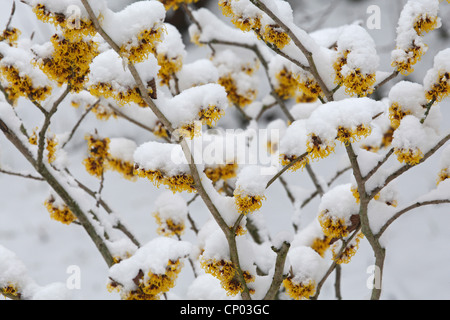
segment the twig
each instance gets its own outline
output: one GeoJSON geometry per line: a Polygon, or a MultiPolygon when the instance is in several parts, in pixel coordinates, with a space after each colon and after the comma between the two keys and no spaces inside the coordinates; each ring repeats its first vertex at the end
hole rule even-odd
{"type": "Polygon", "coordinates": [[[61,103],[69,93],[71,89],[67,85],[66,88],[62,94],[54,103],[51,109],[45,115],[44,123],[39,133],[38,138],[39,136],[38,145],[38,151],[37,166],[42,168],[43,164],[43,156],[45,145],[45,140],[47,131],[50,125],[52,116],[56,113],[57,109],[61,103]]]}
{"type": "Polygon", "coordinates": [[[389,219],[388,219],[375,236],[379,239],[389,226],[401,216],[406,213],[416,208],[429,205],[446,204],[450,203],[450,199],[443,199],[441,200],[434,200],[419,202],[417,202],[401,210],[400,210],[396,213],[389,219]]]}
{"type": "Polygon", "coordinates": [[[304,159],[308,154],[308,152],[305,152],[305,153],[301,155],[292,161],[287,165],[283,167],[280,171],[271,178],[266,185],[266,189],[275,181],[285,172],[298,162],[304,159]]]}
{"type": "Polygon", "coordinates": [[[73,137],[76,131],[81,124],[84,119],[90,111],[98,105],[100,101],[100,99],[98,99],[95,103],[87,108],[82,115],[70,132],[69,136],[62,146],[63,149],[69,142],[73,137]]]}
{"type": "Polygon", "coordinates": [[[263,300],[273,300],[276,296],[281,284],[285,277],[283,273],[286,259],[290,246],[290,244],[284,241],[279,249],[272,247],[272,250],[276,252],[277,256],[275,264],[275,268],[273,278],[270,286],[263,300]]]}
{"type": "Polygon", "coordinates": [[[14,172],[8,171],[0,168],[0,173],[1,173],[14,176],[30,179],[39,181],[43,181],[45,180],[41,177],[34,176],[31,174],[26,174],[14,172]]]}

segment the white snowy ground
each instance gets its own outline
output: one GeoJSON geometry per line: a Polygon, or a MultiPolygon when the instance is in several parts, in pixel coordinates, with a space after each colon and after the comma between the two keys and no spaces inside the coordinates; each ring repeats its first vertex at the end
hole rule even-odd
{"type": "MultiPolygon", "coordinates": [[[[81,271],[81,288],[70,291],[73,299],[119,299],[117,294],[107,292],[105,285],[107,280],[107,267],[83,229],[77,225],[66,226],[50,219],[43,203],[48,194],[48,188],[44,183],[0,174],[0,245],[16,253],[26,266],[31,276],[40,286],[55,282],[65,283],[68,277],[67,268],[72,265],[79,266],[81,271]]],[[[396,221],[384,236],[387,252],[383,285],[383,299],[450,299],[450,206],[433,206],[412,211],[396,221]]],[[[162,192],[146,181],[128,182],[114,173],[107,173],[104,197],[141,242],[145,243],[156,236],[156,224],[151,214],[154,207],[154,200],[162,192]]],[[[359,251],[349,264],[342,267],[342,295],[344,299],[366,299],[371,294],[366,284],[370,275],[367,270],[373,263],[372,251],[366,240],[362,240],[359,251]]],[[[283,230],[291,230],[292,207],[280,185],[275,183],[266,194],[267,198],[259,214],[264,216],[272,236],[283,230]]],[[[419,195],[434,187],[439,157],[439,152],[425,164],[409,171],[399,182],[402,196],[399,205],[410,203],[419,195]]],[[[382,17],[381,30],[370,30],[382,54],[381,69],[389,72],[389,51],[393,46],[394,29],[399,12],[397,6],[389,0],[379,1],[382,17]]],[[[70,160],[75,176],[95,188],[97,182],[85,173],[81,164],[86,147],[83,138],[85,132],[91,132],[100,124],[90,115],[73,141],[81,141],[80,146],[73,143],[68,148],[74,152],[70,160]]],[[[330,18],[322,27],[336,26],[367,17],[366,10],[369,3],[352,3],[351,7],[343,5],[337,7],[330,18]]],[[[106,135],[130,137],[141,143],[146,141],[146,133],[131,126],[123,120],[110,120],[106,125],[102,124],[102,133],[106,135]]],[[[420,82],[426,70],[432,66],[432,58],[438,50],[448,47],[449,41],[439,43],[434,35],[426,35],[426,41],[429,45],[429,53],[415,66],[416,72],[408,80],[420,82]]],[[[13,169],[30,170],[25,162],[4,137],[0,135],[0,163],[13,169]]],[[[23,30],[34,30],[37,26],[43,28],[41,23],[36,21],[26,6],[17,1],[17,12],[12,25],[23,30]]],[[[188,294],[188,288],[192,278],[192,273],[187,263],[169,297],[182,299],[191,298],[188,294]]],[[[81,112],[66,104],[56,116],[60,121],[60,131],[72,126],[81,112]]],[[[200,200],[190,206],[190,211],[200,226],[209,216],[200,200]]],[[[337,156],[322,161],[314,166],[315,171],[322,173],[324,178],[333,172],[337,156]]],[[[304,174],[289,174],[287,180],[307,188],[311,187],[310,179],[304,174]]],[[[334,273],[326,283],[321,295],[321,299],[334,299],[334,273]]],[[[316,215],[317,201],[313,201],[302,213],[304,226],[316,215]]],[[[441,104],[443,130],[449,128],[450,104],[449,100],[441,104]]],[[[2,0],[0,14],[0,25],[4,24],[9,14],[11,0],[2,0]]],[[[323,8],[328,1],[317,1],[317,9],[323,8]]],[[[186,232],[185,240],[193,239],[191,230],[186,232]]],[[[349,174],[342,176],[340,181],[349,182],[349,174]]],[[[37,114],[30,113],[30,119],[37,114]]],[[[38,32],[36,37],[44,37],[38,32]]],[[[213,291],[211,287],[202,289],[213,291]]]]}

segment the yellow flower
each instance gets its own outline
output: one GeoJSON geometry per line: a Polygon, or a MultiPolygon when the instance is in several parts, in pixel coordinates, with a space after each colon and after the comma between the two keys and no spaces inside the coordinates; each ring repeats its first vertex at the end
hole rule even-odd
{"type": "Polygon", "coordinates": [[[283,49],[291,40],[287,33],[283,31],[281,27],[275,24],[265,25],[264,30],[265,31],[261,31],[261,36],[264,40],[265,41],[275,46],[279,49],[283,49]]]}
{"type": "Polygon", "coordinates": [[[30,144],[33,145],[37,146],[38,142],[38,139],[36,131],[38,129],[36,128],[32,131],[34,132],[30,135],[29,139],[28,139],[30,144]]]}
{"type": "Polygon", "coordinates": [[[342,71],[343,66],[347,64],[347,57],[350,52],[351,51],[347,50],[340,54],[340,55],[333,65],[336,73],[335,79],[335,83],[343,85],[346,87],[345,92],[352,96],[356,95],[360,97],[370,95],[373,91],[373,86],[376,81],[375,74],[368,74],[362,73],[359,68],[350,70],[343,76],[342,71]]]}
{"type": "Polygon", "coordinates": [[[450,94],[450,76],[449,72],[441,72],[443,73],[439,73],[437,81],[433,84],[431,88],[426,93],[426,97],[429,101],[433,100],[437,102],[440,102],[450,94]]]}
{"type": "MultiPolygon", "coordinates": [[[[309,159],[307,156],[295,162],[295,164],[290,167],[289,170],[293,172],[298,171],[296,170],[302,169],[309,163],[309,159]]],[[[280,154],[281,163],[284,167],[285,166],[289,165],[294,161],[298,159],[298,156],[294,155],[289,156],[285,154],[280,154]]]]}
{"type": "MultiPolygon", "coordinates": [[[[147,105],[142,98],[139,88],[137,86],[133,88],[125,88],[121,91],[114,90],[112,84],[106,83],[98,83],[92,84],[89,88],[89,92],[93,95],[99,97],[109,98],[113,98],[119,105],[123,106],[131,103],[135,103],[141,107],[147,107],[147,105]]],[[[148,90],[149,95],[152,96],[153,94],[153,89],[149,85],[148,90]]]]}
{"type": "Polygon", "coordinates": [[[329,155],[334,151],[335,146],[334,142],[325,141],[320,138],[320,137],[313,133],[311,133],[308,138],[307,145],[307,151],[309,154],[310,159],[313,160],[327,157],[329,155]]]}
{"type": "MultiPolygon", "coordinates": [[[[93,23],[90,19],[78,17],[76,20],[74,19],[67,18],[64,13],[52,12],[46,8],[44,4],[38,4],[33,8],[33,12],[36,14],[37,18],[45,23],[51,23],[56,27],[60,27],[64,33],[64,37],[72,41],[78,41],[88,36],[94,36],[97,32],[93,23]]],[[[100,21],[102,18],[100,15],[98,18],[100,21]]]]}
{"type": "Polygon", "coordinates": [[[235,105],[242,107],[244,107],[250,104],[256,98],[257,92],[255,89],[248,89],[245,93],[240,92],[236,83],[236,82],[231,74],[223,76],[219,78],[218,83],[224,87],[226,92],[227,92],[227,96],[230,102],[235,105]]]}
{"type": "Polygon", "coordinates": [[[394,151],[394,152],[397,156],[398,161],[403,163],[403,162],[408,164],[412,166],[418,164],[423,157],[424,156],[420,149],[418,148],[410,148],[406,149],[404,148],[398,149],[397,147],[394,151]]]}
{"type": "Polygon", "coordinates": [[[158,63],[161,68],[158,73],[160,80],[160,85],[169,85],[170,81],[174,76],[177,72],[181,70],[183,62],[183,56],[178,56],[171,58],[168,57],[166,53],[158,53],[157,58],[158,63]]]}
{"type": "Polygon", "coordinates": [[[165,173],[158,170],[148,170],[141,168],[136,163],[134,170],[134,174],[140,177],[149,179],[157,188],[162,184],[168,187],[173,193],[186,191],[190,193],[192,192],[196,192],[194,179],[190,174],[184,173],[179,174],[167,177],[165,173]]]}
{"type": "Polygon", "coordinates": [[[299,89],[299,82],[297,77],[290,71],[284,68],[276,74],[275,77],[277,79],[277,83],[275,86],[275,91],[281,98],[286,99],[291,98],[295,96],[299,89]]]}
{"type": "Polygon", "coordinates": [[[371,128],[364,125],[365,124],[360,124],[354,130],[352,129],[348,129],[344,127],[340,126],[338,128],[337,137],[336,139],[340,141],[346,145],[359,141],[361,138],[369,136],[371,132],[371,128]]]}
{"type": "MultiPolygon", "coordinates": [[[[165,272],[160,274],[154,273],[150,270],[145,274],[141,269],[138,275],[132,280],[136,283],[137,288],[126,292],[122,292],[121,297],[124,300],[159,300],[161,294],[167,292],[174,287],[177,278],[183,266],[182,262],[178,260],[175,261],[169,260],[165,269],[165,272]]],[[[116,290],[121,291],[121,285],[111,279],[107,285],[107,287],[110,292],[116,290]]]]}
{"type": "Polygon", "coordinates": [[[347,223],[344,218],[338,218],[330,216],[328,210],[324,210],[319,214],[318,219],[323,231],[325,235],[331,238],[342,238],[348,236],[348,228],[347,223]]]}
{"type": "Polygon", "coordinates": [[[54,48],[52,57],[44,57],[35,62],[46,75],[52,80],[56,81],[60,86],[65,83],[68,83],[72,92],[79,92],[83,90],[88,75],[90,71],[90,65],[94,57],[98,55],[98,44],[91,40],[83,40],[83,39],[74,41],[67,39],[62,35],[55,34],[51,39],[54,48]]]}
{"type": "Polygon", "coordinates": [[[48,153],[47,156],[47,158],[49,163],[53,163],[56,159],[56,151],[58,143],[58,142],[55,136],[51,136],[53,137],[47,137],[46,141],[47,141],[46,149],[48,153]]]}
{"type": "Polygon", "coordinates": [[[360,240],[364,237],[363,233],[359,232],[357,236],[347,246],[339,257],[337,257],[339,246],[337,242],[336,243],[332,248],[333,258],[333,260],[335,260],[337,264],[345,264],[349,263],[351,259],[356,253],[359,247],[360,240]]]}
{"type": "Polygon", "coordinates": [[[163,24],[156,24],[149,30],[144,30],[140,32],[137,36],[137,46],[136,41],[132,40],[129,41],[125,44],[120,47],[120,55],[127,58],[130,62],[134,63],[138,63],[142,62],[147,59],[150,53],[155,54],[156,44],[162,41],[162,36],[165,31],[163,24]]]}
{"type": "Polygon", "coordinates": [[[120,159],[116,159],[110,156],[108,156],[106,160],[106,166],[105,168],[115,171],[119,173],[126,179],[132,181],[136,181],[136,177],[134,168],[134,164],[120,159]]]}
{"type": "Polygon", "coordinates": [[[161,235],[169,237],[175,235],[180,236],[184,233],[185,227],[185,225],[183,221],[179,222],[176,222],[169,218],[170,219],[162,219],[159,213],[154,211],[153,215],[158,225],[157,232],[160,236],[161,235]]]}
{"type": "Polygon", "coordinates": [[[195,121],[184,125],[177,129],[178,133],[182,136],[189,139],[200,136],[202,127],[201,122],[197,121],[195,121]]]}
{"type": "Polygon", "coordinates": [[[199,0],[158,0],[164,4],[166,11],[168,11],[171,9],[176,10],[179,8],[180,4],[184,3],[188,4],[189,3],[196,2],[199,0]]]}
{"type": "Polygon", "coordinates": [[[92,135],[89,135],[85,138],[88,142],[89,156],[83,162],[88,173],[98,178],[102,176],[104,172],[107,159],[109,154],[108,151],[109,142],[110,142],[109,138],[101,139],[96,137],[92,135]]]}
{"type": "Polygon", "coordinates": [[[21,32],[19,29],[15,28],[8,28],[7,30],[6,28],[0,36],[0,42],[5,41],[11,46],[16,46],[17,42],[18,39],[21,34],[21,32]]]}
{"type": "Polygon", "coordinates": [[[398,128],[400,125],[401,120],[406,116],[406,115],[411,114],[408,110],[404,111],[403,111],[401,106],[396,102],[392,102],[389,108],[389,117],[391,124],[391,125],[394,130],[398,128]]]}
{"type": "Polygon", "coordinates": [[[199,113],[199,120],[203,122],[202,123],[211,127],[215,125],[218,120],[226,113],[215,105],[211,105],[206,108],[202,109],[199,113]]]}
{"type": "Polygon", "coordinates": [[[205,167],[204,172],[209,179],[214,183],[220,180],[226,181],[227,180],[235,177],[237,172],[238,166],[238,164],[234,163],[229,163],[231,164],[219,165],[212,167],[205,167]]]}
{"type": "Polygon", "coordinates": [[[315,294],[316,289],[316,285],[314,281],[310,280],[307,282],[297,282],[291,277],[289,277],[283,280],[283,284],[289,296],[296,300],[308,299],[315,294]]]}
{"type": "Polygon", "coordinates": [[[412,67],[416,62],[420,60],[424,53],[423,47],[416,46],[415,44],[410,47],[405,49],[397,48],[399,50],[404,50],[404,58],[394,60],[391,64],[395,69],[403,75],[406,76],[415,70],[412,67]]]}
{"type": "Polygon", "coordinates": [[[416,19],[413,26],[416,32],[419,36],[422,36],[424,32],[426,33],[435,29],[438,25],[438,20],[439,20],[437,16],[430,16],[427,14],[425,14],[425,17],[422,15],[416,18],[416,19]]]}
{"type": "Polygon", "coordinates": [[[7,295],[13,296],[19,298],[20,298],[21,294],[19,291],[19,290],[16,285],[12,284],[10,284],[4,287],[0,287],[0,293],[7,295]]]}
{"type": "Polygon", "coordinates": [[[18,70],[15,66],[2,65],[0,67],[0,72],[2,76],[9,83],[5,87],[5,92],[6,90],[9,99],[15,104],[19,97],[24,97],[29,99],[33,101],[42,102],[51,94],[52,90],[51,86],[34,86],[32,79],[28,75],[24,74],[18,70]]]}
{"type": "Polygon", "coordinates": [[[222,13],[225,16],[231,16],[234,14],[231,5],[231,0],[219,0],[218,5],[221,7],[222,13]]]}
{"type": "Polygon", "coordinates": [[[450,170],[449,168],[445,168],[440,171],[438,176],[437,183],[438,184],[443,181],[450,178],[450,170]]]}
{"type": "Polygon", "coordinates": [[[167,131],[161,122],[158,120],[156,123],[155,127],[153,129],[153,134],[158,137],[163,138],[164,138],[168,137],[168,133],[167,131]]]}
{"type": "Polygon", "coordinates": [[[77,220],[77,218],[68,207],[66,204],[57,204],[55,199],[53,196],[49,196],[51,197],[45,201],[44,204],[50,214],[51,219],[55,220],[68,225],[77,220]]]}
{"type": "Polygon", "coordinates": [[[247,194],[238,187],[238,188],[235,189],[234,194],[235,203],[237,208],[240,213],[245,214],[250,213],[256,211],[260,209],[262,205],[262,201],[265,200],[265,196],[257,195],[251,195],[247,194]]]}
{"type": "MultiPolygon", "coordinates": [[[[237,280],[236,275],[236,270],[232,262],[224,259],[219,260],[213,259],[207,259],[203,258],[199,261],[201,266],[205,272],[212,275],[220,281],[222,287],[226,290],[227,294],[233,296],[243,291],[243,287],[241,283],[237,280]]],[[[245,279],[246,283],[254,282],[255,278],[247,271],[243,271],[243,275],[245,279]]]]}
{"type": "Polygon", "coordinates": [[[322,257],[324,257],[326,251],[330,246],[330,240],[331,240],[328,236],[324,235],[323,237],[319,237],[315,238],[312,244],[311,243],[311,248],[315,251],[322,257]]]}

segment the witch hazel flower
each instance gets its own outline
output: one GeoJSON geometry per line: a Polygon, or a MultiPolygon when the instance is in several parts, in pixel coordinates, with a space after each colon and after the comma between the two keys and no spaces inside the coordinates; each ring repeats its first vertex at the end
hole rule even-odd
{"type": "Polygon", "coordinates": [[[346,93],[352,96],[366,96],[373,92],[373,86],[376,80],[376,73],[379,63],[379,58],[376,52],[375,43],[365,29],[358,25],[350,25],[343,30],[338,39],[336,48],[337,52],[337,57],[334,66],[336,76],[335,83],[344,86],[346,93]]]}
{"type": "Polygon", "coordinates": [[[165,22],[166,34],[163,40],[156,45],[156,55],[158,63],[160,67],[158,74],[158,78],[160,79],[160,84],[168,86],[173,79],[175,81],[176,74],[180,71],[183,65],[183,61],[186,55],[185,47],[182,41],[181,35],[176,27],[165,22]]]}
{"type": "Polygon", "coordinates": [[[392,51],[391,56],[392,66],[403,75],[407,75],[414,71],[413,66],[416,62],[420,60],[423,55],[427,50],[427,46],[423,41],[423,33],[441,27],[441,19],[437,16],[439,9],[439,0],[409,0],[404,7],[400,15],[397,28],[396,49],[392,51]]]}
{"type": "MultiPolygon", "coordinates": [[[[97,32],[93,23],[80,0],[25,0],[32,8],[38,19],[46,23],[49,23],[62,30],[64,37],[70,41],[76,41],[89,36],[94,36],[97,32]]],[[[97,1],[91,5],[97,19],[102,20],[102,14],[106,7],[106,1],[97,1]]]]}
{"type": "Polygon", "coordinates": [[[108,153],[106,157],[106,163],[105,165],[106,169],[112,170],[117,172],[122,175],[125,179],[132,181],[136,181],[136,177],[134,171],[134,160],[133,156],[135,151],[137,147],[136,143],[132,140],[124,138],[110,138],[108,145],[108,153]]]}
{"type": "MultiPolygon", "coordinates": [[[[98,55],[92,62],[90,68],[89,81],[87,85],[89,92],[96,97],[112,98],[121,106],[134,103],[142,107],[148,107],[142,98],[141,93],[131,73],[128,69],[124,70],[122,58],[113,50],[109,49],[98,55]]],[[[152,98],[156,98],[156,86],[155,81],[159,67],[155,57],[152,55],[143,62],[135,64],[135,66],[143,81],[147,88],[149,94],[152,98]]]]}
{"type": "Polygon", "coordinates": [[[77,220],[77,218],[69,208],[64,201],[57,196],[52,194],[45,200],[44,204],[47,210],[50,214],[50,218],[54,220],[62,223],[68,225],[77,220]]]}
{"type": "Polygon", "coordinates": [[[352,218],[358,215],[359,211],[359,206],[355,200],[351,190],[351,184],[343,184],[345,185],[340,185],[330,190],[326,193],[324,195],[319,206],[319,212],[318,219],[324,233],[326,235],[331,238],[343,238],[349,236],[349,229],[353,223],[352,218]]]}
{"type": "Polygon", "coordinates": [[[433,101],[440,102],[448,96],[450,92],[450,49],[446,49],[441,51],[435,56],[433,68],[428,70],[423,81],[426,93],[425,92],[426,97],[429,101],[433,101]]]}
{"type": "MultiPolygon", "coordinates": [[[[237,279],[237,270],[235,265],[231,260],[230,253],[226,238],[221,230],[215,225],[214,227],[206,226],[207,228],[201,230],[199,237],[202,242],[202,253],[199,258],[201,268],[208,274],[210,274],[220,281],[221,286],[229,296],[235,296],[244,290],[242,283],[237,279]],[[208,234],[204,234],[207,230],[208,234]]],[[[243,276],[247,285],[253,283],[256,278],[256,269],[250,254],[252,247],[249,241],[244,237],[237,237],[237,248],[240,253],[240,263],[242,270],[243,276]]],[[[250,293],[254,293],[254,289],[249,287],[250,293]]]]}
{"type": "Polygon", "coordinates": [[[283,285],[286,289],[286,293],[292,298],[296,300],[301,300],[308,299],[315,294],[317,284],[321,277],[324,269],[323,259],[319,254],[309,247],[303,246],[298,246],[289,250],[287,257],[290,270],[288,277],[283,280],[283,285]]]}
{"type": "Polygon", "coordinates": [[[44,73],[29,62],[33,60],[33,55],[26,48],[16,47],[12,47],[4,43],[0,43],[0,71],[1,81],[9,98],[15,106],[19,97],[25,97],[38,102],[46,100],[52,91],[52,85],[44,73]]]}
{"type": "Polygon", "coordinates": [[[183,260],[190,254],[191,246],[188,242],[180,241],[165,237],[158,237],[136,250],[132,256],[113,265],[109,270],[109,279],[107,285],[108,290],[113,291],[119,291],[123,300],[159,300],[162,294],[167,292],[174,287],[177,278],[183,266],[183,260]]]}
{"type": "Polygon", "coordinates": [[[142,178],[146,178],[152,182],[155,186],[165,185],[174,193],[183,191],[190,192],[196,192],[194,180],[190,173],[189,166],[186,162],[180,145],[175,145],[167,143],[162,143],[150,141],[139,146],[134,153],[133,157],[135,164],[135,174],[142,178]]]}
{"type": "Polygon", "coordinates": [[[397,129],[400,124],[402,119],[407,115],[413,115],[420,119],[424,116],[427,100],[425,96],[424,88],[422,85],[408,81],[400,81],[393,86],[390,91],[388,96],[389,102],[389,117],[392,128],[397,129]]]}
{"type": "Polygon", "coordinates": [[[397,156],[398,161],[412,166],[418,164],[436,139],[437,135],[435,129],[429,127],[425,124],[422,124],[419,119],[412,115],[406,115],[403,119],[398,129],[394,132],[392,145],[394,148],[394,152],[397,156]]]}
{"type": "Polygon", "coordinates": [[[449,179],[450,177],[450,147],[446,147],[442,152],[441,156],[440,167],[441,168],[437,178],[437,183],[438,185],[445,180],[449,179]]]}
{"type": "Polygon", "coordinates": [[[157,230],[158,234],[169,237],[174,236],[181,236],[185,230],[185,225],[188,212],[187,202],[178,194],[174,194],[169,191],[161,194],[155,201],[155,210],[153,214],[158,225],[158,229],[157,230]]]}
{"type": "Polygon", "coordinates": [[[256,99],[257,93],[257,79],[253,76],[252,76],[259,66],[257,61],[255,58],[247,59],[239,56],[231,50],[223,50],[225,51],[218,52],[211,57],[213,63],[216,67],[219,73],[219,78],[217,83],[221,85],[225,88],[230,103],[242,108],[248,105],[256,99]]]}
{"type": "Polygon", "coordinates": [[[119,47],[121,57],[127,58],[132,63],[138,63],[143,62],[148,59],[149,55],[154,54],[157,46],[163,39],[166,31],[164,22],[166,12],[163,4],[158,1],[146,1],[133,3],[117,13],[110,10],[105,10],[102,22],[102,27],[119,47]]]}
{"type": "Polygon", "coordinates": [[[238,210],[241,214],[246,214],[251,213],[260,209],[262,205],[262,201],[266,199],[264,194],[265,192],[267,183],[271,177],[271,175],[266,174],[266,170],[270,170],[268,168],[257,165],[248,165],[241,170],[238,174],[234,194],[235,203],[238,210]]]}

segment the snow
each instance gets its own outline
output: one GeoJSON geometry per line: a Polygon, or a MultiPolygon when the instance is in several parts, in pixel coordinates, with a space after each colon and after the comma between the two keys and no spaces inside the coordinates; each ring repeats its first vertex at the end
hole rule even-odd
{"type": "Polygon", "coordinates": [[[349,52],[346,63],[341,72],[345,78],[346,72],[359,69],[364,74],[374,74],[379,66],[379,58],[376,51],[376,46],[374,41],[368,32],[361,26],[354,24],[348,26],[343,29],[337,40],[337,48],[338,52],[344,52],[348,50],[349,52]]]}
{"type": "Polygon", "coordinates": [[[133,155],[137,147],[135,141],[125,138],[112,138],[110,139],[109,148],[109,154],[110,154],[112,158],[121,160],[126,162],[133,163],[133,155]]]}
{"type": "Polygon", "coordinates": [[[177,224],[185,221],[188,213],[188,209],[187,204],[183,197],[178,194],[174,194],[170,191],[166,191],[159,195],[155,202],[155,211],[162,220],[166,220],[170,219],[177,224]]]}
{"type": "Polygon", "coordinates": [[[103,11],[102,27],[105,31],[119,47],[136,37],[141,32],[145,30],[151,30],[155,25],[157,26],[161,24],[165,17],[165,12],[164,5],[158,1],[139,1],[131,4],[118,12],[114,12],[108,9],[103,11]]]}
{"type": "Polygon", "coordinates": [[[359,214],[359,206],[356,201],[351,191],[351,184],[343,184],[335,187],[331,189],[323,195],[319,207],[319,213],[328,210],[327,215],[337,219],[343,219],[348,225],[350,222],[350,216],[359,214]]]}
{"type": "Polygon", "coordinates": [[[150,271],[155,274],[164,274],[169,260],[174,261],[185,258],[189,255],[191,248],[191,243],[184,241],[180,241],[165,237],[157,237],[139,248],[134,254],[133,256],[114,265],[109,270],[109,277],[122,284],[125,291],[133,290],[135,288],[135,284],[133,280],[138,274],[139,270],[143,270],[145,274],[150,271]]]}
{"type": "Polygon", "coordinates": [[[312,281],[319,282],[325,271],[327,266],[324,259],[320,257],[319,254],[309,247],[303,246],[298,246],[289,250],[287,258],[288,260],[288,264],[292,268],[292,272],[294,276],[293,280],[297,283],[307,283],[312,280],[312,281]]]}

